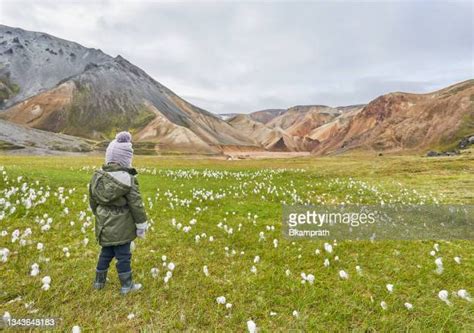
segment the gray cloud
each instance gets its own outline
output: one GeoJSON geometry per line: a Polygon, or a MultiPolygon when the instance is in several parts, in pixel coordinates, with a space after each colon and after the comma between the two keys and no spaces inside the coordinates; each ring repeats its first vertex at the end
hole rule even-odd
{"type": "Polygon", "coordinates": [[[92,47],[99,48],[113,56],[121,54],[190,102],[215,113],[248,112],[265,108],[284,108],[298,104],[346,105],[366,102],[382,94],[393,91],[426,92],[474,77],[473,55],[473,5],[471,1],[439,2],[407,1],[357,2],[353,1],[283,2],[182,2],[178,3],[99,1],[94,2],[20,1],[1,1],[0,6],[0,23],[30,30],[42,31],[92,47]]]}

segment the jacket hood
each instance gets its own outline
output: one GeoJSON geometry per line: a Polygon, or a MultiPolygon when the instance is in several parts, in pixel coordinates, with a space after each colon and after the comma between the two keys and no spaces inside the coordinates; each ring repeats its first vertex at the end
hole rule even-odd
{"type": "Polygon", "coordinates": [[[109,163],[102,166],[102,170],[107,171],[105,172],[123,171],[127,172],[132,175],[137,175],[138,173],[136,169],[135,168],[127,167],[122,166],[116,163],[109,163]]]}
{"type": "MultiPolygon", "coordinates": [[[[124,183],[120,181],[114,177],[105,170],[97,170],[94,178],[91,183],[91,192],[99,204],[105,205],[110,204],[120,198],[127,194],[130,190],[131,186],[124,183]]],[[[110,172],[115,171],[115,170],[110,170],[110,172]]],[[[118,171],[124,171],[122,170],[116,170],[118,171]]]]}

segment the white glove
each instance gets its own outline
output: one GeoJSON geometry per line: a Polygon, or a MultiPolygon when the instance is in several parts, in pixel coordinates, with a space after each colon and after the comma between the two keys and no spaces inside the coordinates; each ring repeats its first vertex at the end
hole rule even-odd
{"type": "Polygon", "coordinates": [[[141,239],[145,238],[145,234],[147,230],[148,226],[147,222],[146,222],[135,225],[137,228],[136,233],[137,237],[141,238],[141,239]]]}

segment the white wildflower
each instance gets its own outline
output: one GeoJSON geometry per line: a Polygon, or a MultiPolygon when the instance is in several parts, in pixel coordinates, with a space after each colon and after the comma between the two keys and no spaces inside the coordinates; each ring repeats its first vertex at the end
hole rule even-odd
{"type": "Polygon", "coordinates": [[[31,265],[31,271],[30,275],[32,276],[36,276],[38,275],[40,271],[39,269],[39,265],[36,263],[35,263],[31,265]]]}
{"type": "Polygon", "coordinates": [[[225,296],[220,296],[216,298],[216,300],[217,304],[224,304],[226,303],[226,299],[225,296]]]}
{"type": "Polygon", "coordinates": [[[257,327],[254,321],[252,320],[248,320],[247,323],[247,328],[249,333],[256,333],[257,331],[257,327]]]}
{"type": "Polygon", "coordinates": [[[339,272],[339,276],[342,280],[343,279],[347,280],[349,277],[347,273],[343,270],[340,270],[339,272]]]}
{"type": "Polygon", "coordinates": [[[158,277],[159,271],[159,269],[155,267],[154,267],[152,268],[151,268],[150,272],[153,278],[154,278],[158,277]]]}
{"type": "Polygon", "coordinates": [[[448,300],[449,294],[447,290],[441,290],[438,294],[438,296],[440,299],[441,300],[446,303],[446,304],[450,306],[452,305],[450,301],[448,300]]]}
{"type": "Polygon", "coordinates": [[[461,289],[457,291],[457,296],[469,302],[472,302],[472,299],[469,293],[464,289],[461,289]]]}
{"type": "Polygon", "coordinates": [[[333,248],[331,244],[327,243],[324,243],[324,248],[327,253],[331,253],[333,252],[333,248]]]}
{"type": "Polygon", "coordinates": [[[330,263],[328,259],[326,258],[324,261],[324,265],[325,267],[329,267],[330,265],[330,263]]]}

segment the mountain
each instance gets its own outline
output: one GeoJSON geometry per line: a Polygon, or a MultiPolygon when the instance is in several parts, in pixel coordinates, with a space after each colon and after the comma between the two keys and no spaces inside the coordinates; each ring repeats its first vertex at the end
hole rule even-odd
{"type": "Polygon", "coordinates": [[[224,121],[214,115],[187,102],[148,75],[147,73],[120,56],[113,58],[98,50],[86,48],[78,44],[64,40],[42,33],[25,31],[20,29],[0,25],[0,96],[2,100],[0,117],[6,120],[34,128],[73,135],[96,140],[108,140],[115,132],[126,129],[132,131],[135,140],[155,143],[159,151],[194,151],[198,147],[198,151],[204,153],[219,153],[223,146],[253,146],[253,141],[243,135],[224,121]]]}
{"type": "Polygon", "coordinates": [[[230,125],[237,129],[246,136],[253,139],[256,145],[262,146],[264,148],[269,151],[289,151],[293,152],[306,151],[312,151],[320,142],[307,137],[290,135],[284,130],[280,128],[271,128],[259,122],[253,120],[250,115],[241,114],[236,116],[228,121],[230,125]]]}
{"type": "Polygon", "coordinates": [[[377,98],[360,110],[341,120],[337,118],[333,121],[313,131],[309,136],[315,139],[321,140],[321,144],[313,152],[320,155],[324,154],[341,152],[351,149],[359,149],[381,151],[411,151],[425,150],[436,147],[453,147],[464,137],[474,134],[474,80],[468,80],[432,93],[422,94],[416,94],[399,92],[387,94],[377,98]]]}
{"type": "Polygon", "coordinates": [[[267,150],[280,151],[310,151],[318,155],[339,153],[354,149],[381,151],[425,151],[429,149],[451,149],[458,145],[461,139],[474,135],[474,80],[468,80],[432,93],[420,94],[397,92],[380,96],[366,105],[356,105],[337,107],[332,107],[321,105],[296,106],[285,110],[278,110],[267,113],[259,111],[260,122],[254,120],[253,114],[236,116],[227,122],[267,150]]]}
{"type": "Polygon", "coordinates": [[[2,120],[0,120],[0,150],[5,150],[26,151],[29,153],[47,154],[52,151],[71,152],[88,152],[93,150],[93,145],[86,140],[76,137],[39,130],[26,127],[2,120]]]}
{"type": "Polygon", "coordinates": [[[249,114],[249,115],[253,120],[261,123],[266,124],[276,117],[277,117],[286,112],[288,110],[284,109],[266,109],[264,110],[256,111],[249,114]]]}

